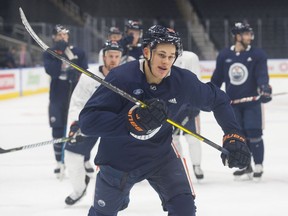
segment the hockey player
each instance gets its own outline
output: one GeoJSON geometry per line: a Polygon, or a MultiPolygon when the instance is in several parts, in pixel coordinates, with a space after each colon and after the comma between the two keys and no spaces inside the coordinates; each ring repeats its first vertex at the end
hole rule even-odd
{"type": "Polygon", "coordinates": [[[254,174],[251,165],[244,169],[238,170],[233,173],[236,177],[247,176],[243,174],[248,174],[249,178],[253,177],[259,180],[263,172],[264,146],[262,135],[262,125],[263,121],[262,116],[262,110],[261,103],[266,103],[271,101],[272,88],[269,84],[269,79],[267,65],[267,56],[262,50],[251,46],[250,44],[254,37],[253,31],[249,24],[240,22],[237,22],[232,29],[232,34],[235,41],[234,45],[221,51],[217,58],[216,67],[211,80],[215,84],[220,87],[224,81],[226,89],[226,91],[232,100],[239,99],[247,97],[260,95],[260,99],[256,101],[234,104],[233,107],[238,121],[242,128],[243,132],[247,138],[247,143],[251,151],[255,163],[254,174]]]}
{"type": "Polygon", "coordinates": [[[127,63],[111,70],[105,80],[136,98],[146,103],[145,107],[138,106],[116,93],[103,86],[99,87],[86,104],[79,117],[80,126],[83,133],[92,136],[101,136],[98,150],[95,160],[100,169],[97,175],[94,201],[94,205],[89,209],[89,216],[111,216],[128,207],[130,191],[135,184],[146,179],[158,194],[162,202],[164,211],[168,211],[168,215],[195,215],[194,195],[190,179],[186,174],[184,165],[172,146],[172,126],[165,122],[167,118],[173,118],[183,104],[189,104],[193,107],[207,111],[213,111],[218,122],[224,131],[223,146],[230,152],[229,156],[221,154],[223,162],[228,163],[230,167],[246,167],[250,162],[250,153],[243,136],[238,133],[240,129],[234,116],[233,110],[230,104],[230,100],[225,93],[211,83],[205,84],[199,81],[196,76],[190,71],[172,65],[183,50],[180,36],[174,30],[158,25],[150,27],[143,39],[143,52],[145,59],[127,63]]]}
{"type": "MultiPolygon", "coordinates": [[[[108,33],[107,40],[112,41],[118,41],[122,39],[122,33],[118,27],[112,26],[111,28],[110,26],[108,33]]],[[[103,48],[102,48],[99,53],[98,63],[99,65],[103,65],[103,48]]]]}
{"type": "MultiPolygon", "coordinates": [[[[70,127],[69,136],[73,137],[72,141],[68,142],[65,147],[65,164],[68,171],[70,181],[72,185],[73,191],[65,200],[66,205],[73,205],[78,201],[85,195],[87,186],[89,182],[89,177],[85,171],[85,163],[84,156],[90,154],[90,152],[94,146],[98,138],[99,137],[83,137],[80,131],[78,121],[78,116],[81,110],[84,106],[87,101],[99,86],[99,82],[96,81],[87,76],[82,75],[76,86],[71,98],[68,118],[70,127]]],[[[99,66],[99,70],[95,72],[96,75],[104,79],[112,68],[116,67],[120,64],[122,52],[123,50],[116,41],[107,41],[104,46],[102,58],[103,58],[104,65],[99,66]]]]}
{"type": "Polygon", "coordinates": [[[122,39],[122,33],[118,27],[113,27],[115,26],[109,28],[108,36],[108,40],[114,41],[118,41],[122,39]]]}
{"type": "Polygon", "coordinates": [[[120,45],[122,46],[124,50],[123,52],[122,63],[128,62],[134,60],[138,60],[143,57],[143,55],[141,45],[141,41],[143,32],[142,25],[139,21],[129,20],[125,25],[125,34],[123,38],[119,41],[120,45]]]}
{"type": "MultiPolygon", "coordinates": [[[[193,165],[193,169],[196,179],[200,180],[204,178],[204,174],[201,168],[201,156],[202,156],[200,140],[197,139],[190,135],[185,133],[186,132],[181,131],[176,127],[173,132],[174,136],[173,135],[173,140],[178,150],[183,157],[184,153],[183,151],[188,143],[189,158],[191,159],[191,164],[193,165]]],[[[184,105],[178,113],[179,113],[175,119],[177,122],[183,125],[188,129],[199,134],[200,132],[200,122],[199,109],[192,108],[188,105],[184,105]]],[[[200,79],[200,65],[198,56],[195,53],[187,51],[183,51],[182,56],[178,57],[174,64],[176,66],[187,69],[191,71],[197,75],[198,79],[200,79]]]]}
{"type": "MultiPolygon", "coordinates": [[[[67,116],[69,107],[69,103],[71,95],[79,79],[80,74],[79,72],[60,60],[54,57],[47,52],[46,51],[43,55],[45,71],[51,77],[49,99],[49,121],[52,128],[52,134],[53,138],[58,138],[65,137],[66,133],[67,116]]],[[[53,28],[52,37],[54,44],[51,49],[59,54],[64,56],[86,70],[88,67],[87,60],[85,54],[83,50],[73,46],[69,44],[69,30],[62,25],[58,24],[53,28]]],[[[54,148],[55,158],[57,162],[57,166],[54,172],[57,178],[62,178],[64,168],[62,155],[63,143],[58,144],[54,144],[54,148]]],[[[89,160],[88,158],[85,160],[89,160]]]]}

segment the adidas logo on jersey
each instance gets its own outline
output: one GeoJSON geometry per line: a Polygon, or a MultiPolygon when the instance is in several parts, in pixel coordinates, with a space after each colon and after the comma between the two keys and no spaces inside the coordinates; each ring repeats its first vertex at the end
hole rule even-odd
{"type": "Polygon", "coordinates": [[[168,102],[175,104],[177,104],[176,98],[171,98],[173,99],[169,99],[168,102]]]}

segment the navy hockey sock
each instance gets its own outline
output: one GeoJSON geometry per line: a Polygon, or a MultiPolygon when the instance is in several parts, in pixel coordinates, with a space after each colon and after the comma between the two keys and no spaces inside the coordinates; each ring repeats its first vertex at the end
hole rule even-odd
{"type": "Polygon", "coordinates": [[[261,137],[259,138],[250,138],[250,149],[252,153],[255,164],[262,164],[264,159],[264,144],[262,139],[261,137]]]}
{"type": "Polygon", "coordinates": [[[53,145],[54,149],[55,157],[56,161],[60,162],[62,158],[62,151],[64,143],[58,143],[53,145]]]}
{"type": "MultiPolygon", "coordinates": [[[[62,155],[64,144],[65,143],[58,143],[53,145],[54,149],[55,158],[57,162],[59,162],[63,161],[62,159],[62,155]]],[[[60,138],[64,136],[65,138],[65,128],[63,127],[53,127],[52,130],[52,135],[54,139],[60,138]]]]}

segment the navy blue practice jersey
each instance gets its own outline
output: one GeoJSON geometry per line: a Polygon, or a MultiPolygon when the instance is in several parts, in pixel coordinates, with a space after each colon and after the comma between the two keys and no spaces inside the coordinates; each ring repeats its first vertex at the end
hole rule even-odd
{"type": "MultiPolygon", "coordinates": [[[[149,139],[145,140],[139,140],[130,135],[128,128],[128,121],[127,112],[136,104],[134,104],[118,94],[101,85],[88,101],[80,114],[79,118],[82,132],[87,135],[101,137],[100,143],[97,155],[95,159],[95,164],[106,164],[123,171],[129,171],[144,164],[159,160],[173,151],[171,146],[172,136],[172,126],[168,123],[164,123],[158,133],[149,139]]],[[[136,98],[143,101],[153,98],[158,98],[164,100],[168,107],[169,111],[168,117],[173,120],[178,111],[183,104],[190,104],[191,106],[204,111],[213,111],[218,123],[223,129],[224,133],[228,133],[232,131],[239,130],[228,96],[216,86],[211,83],[203,84],[194,74],[187,70],[174,66],[172,67],[169,75],[159,84],[148,84],[143,69],[143,60],[126,63],[111,70],[105,80],[115,86],[136,98]]]]}
{"type": "Polygon", "coordinates": [[[261,85],[268,84],[269,80],[267,64],[267,57],[263,50],[249,46],[245,51],[239,52],[234,52],[234,46],[229,47],[222,50],[219,54],[217,58],[215,71],[213,73],[211,81],[219,87],[221,87],[222,83],[225,83],[226,92],[232,100],[247,97],[254,96],[258,96],[257,88],[261,85]]]}
{"type": "MultiPolygon", "coordinates": [[[[51,77],[49,97],[50,102],[49,105],[49,119],[51,127],[62,127],[66,126],[67,114],[69,106],[69,101],[72,93],[79,79],[81,73],[65,63],[64,63],[47,52],[44,52],[43,56],[45,71],[51,77]]],[[[79,66],[87,70],[88,66],[86,56],[83,50],[75,47],[71,47],[71,50],[74,55],[75,59],[71,60],[72,61],[79,66]]]]}

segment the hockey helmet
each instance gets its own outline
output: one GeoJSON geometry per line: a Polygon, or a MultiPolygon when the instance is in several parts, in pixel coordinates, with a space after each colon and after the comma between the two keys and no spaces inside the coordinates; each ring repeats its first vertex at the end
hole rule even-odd
{"type": "Polygon", "coordinates": [[[248,23],[236,22],[232,28],[231,33],[235,36],[237,34],[241,34],[245,32],[251,32],[253,35],[253,30],[248,23]]]}
{"type": "Polygon", "coordinates": [[[160,25],[153,25],[155,26],[150,27],[146,33],[144,35],[142,43],[142,47],[144,48],[150,45],[151,50],[156,48],[157,45],[161,43],[166,43],[175,45],[176,49],[176,57],[180,56],[182,54],[183,48],[182,41],[177,31],[176,33],[173,29],[164,27],[160,25]]]}
{"type": "Polygon", "coordinates": [[[129,29],[142,31],[143,27],[142,29],[142,25],[139,21],[129,20],[128,21],[125,25],[125,31],[126,33],[128,29],[129,31],[129,29]]]}
{"type": "Polygon", "coordinates": [[[108,33],[108,35],[117,34],[122,34],[122,33],[118,27],[110,27],[108,33]]]}
{"type": "Polygon", "coordinates": [[[120,51],[122,54],[123,50],[123,49],[117,41],[115,41],[107,40],[104,45],[103,50],[103,55],[105,55],[105,52],[109,50],[111,50],[120,51]]]}
{"type": "Polygon", "coordinates": [[[54,36],[58,34],[59,33],[64,33],[68,34],[70,32],[69,29],[64,26],[60,24],[59,24],[55,25],[55,26],[52,31],[52,35],[54,36]]]}

